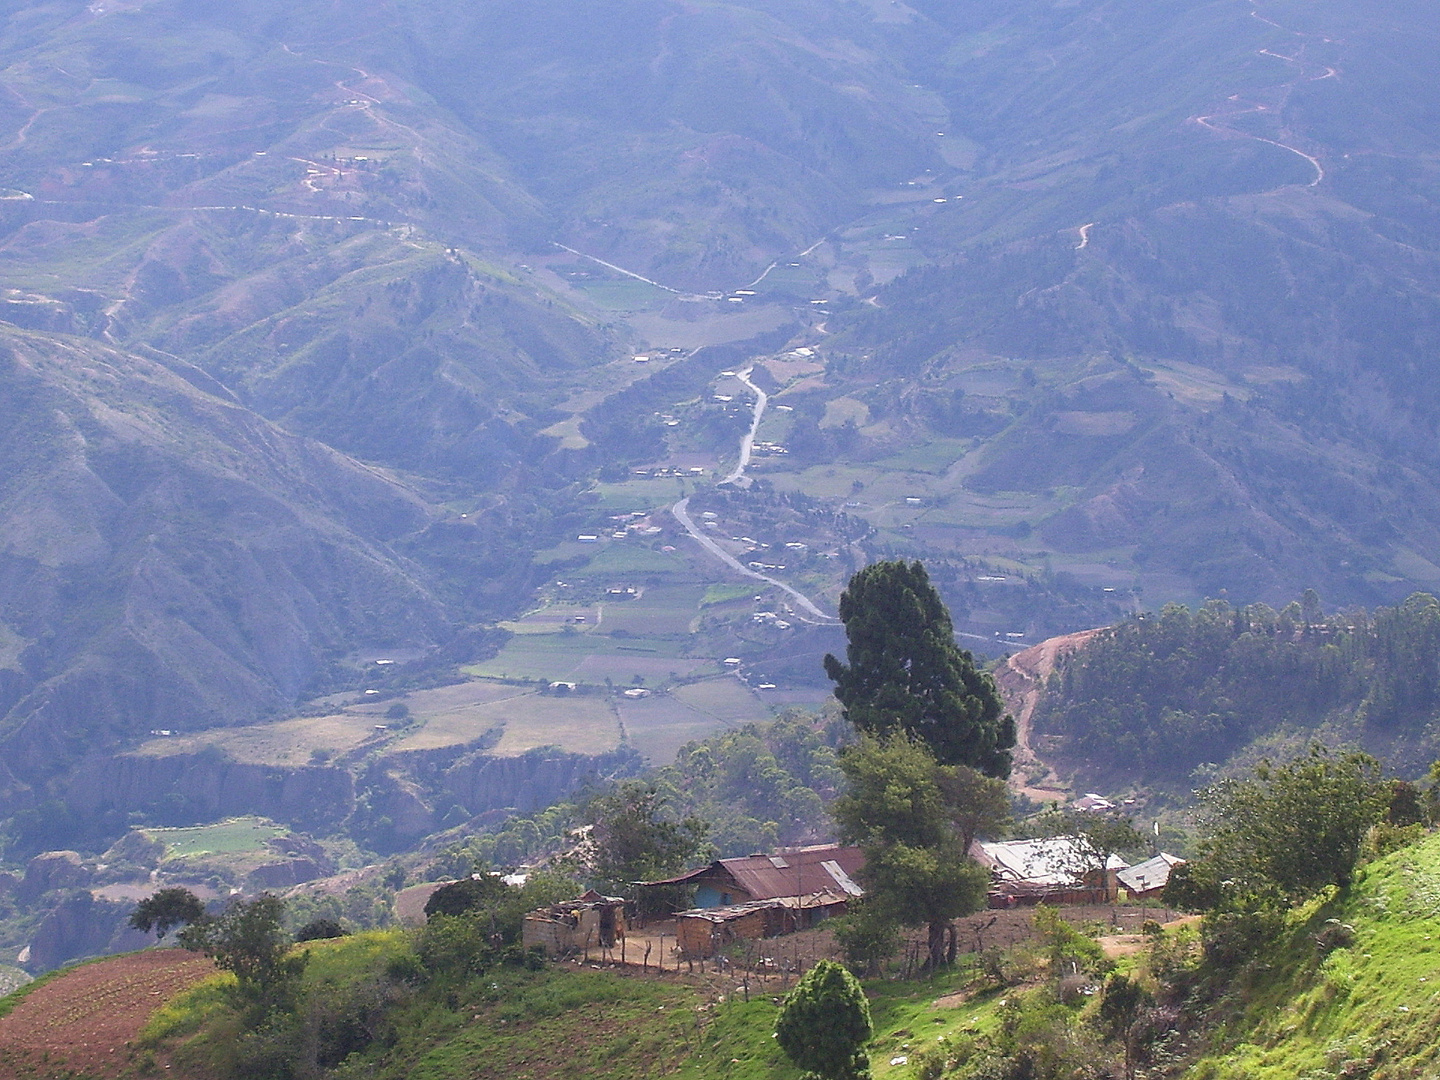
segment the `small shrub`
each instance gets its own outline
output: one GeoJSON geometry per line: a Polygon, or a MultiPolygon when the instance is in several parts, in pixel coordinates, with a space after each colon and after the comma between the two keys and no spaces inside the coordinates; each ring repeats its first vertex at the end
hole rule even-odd
{"type": "Polygon", "coordinates": [[[346,936],[348,933],[338,921],[330,918],[321,917],[311,920],[295,932],[295,939],[296,943],[318,940],[334,939],[346,936]]]}

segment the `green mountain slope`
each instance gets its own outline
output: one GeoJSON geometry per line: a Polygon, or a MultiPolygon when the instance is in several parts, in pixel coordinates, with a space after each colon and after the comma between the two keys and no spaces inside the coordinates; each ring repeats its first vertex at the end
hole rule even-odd
{"type": "Polygon", "coordinates": [[[1372,1077],[1378,1080],[1426,1075],[1434,1070],[1440,1049],[1433,1036],[1440,1021],[1440,836],[1433,835],[1368,866],[1361,881],[1346,895],[1310,907],[1296,917],[1282,946],[1237,978],[1220,1010],[1227,1022],[1215,1032],[1213,1048],[1199,1058],[1186,1075],[1207,1078],[1304,1078],[1372,1077]],[[1324,930],[1337,924],[1351,929],[1348,943],[1333,948],[1316,942],[1324,930]]]}
{"type": "Polygon", "coordinates": [[[324,685],[336,663],[364,646],[422,651],[446,639],[451,619],[422,567],[396,551],[396,542],[426,530],[432,509],[401,481],[309,440],[289,435],[238,406],[207,394],[153,361],[88,343],[9,330],[0,335],[0,433],[6,465],[0,486],[0,630],[3,634],[4,804],[13,807],[43,796],[55,771],[85,755],[102,754],[157,727],[190,729],[252,722],[288,707],[302,692],[324,685]]]}

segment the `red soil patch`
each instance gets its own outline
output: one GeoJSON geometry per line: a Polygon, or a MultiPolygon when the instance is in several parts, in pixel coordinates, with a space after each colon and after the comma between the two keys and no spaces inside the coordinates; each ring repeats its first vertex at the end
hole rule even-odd
{"type": "Polygon", "coordinates": [[[216,971],[211,959],[178,949],[153,949],[80,966],[36,989],[0,1020],[0,1080],[36,1080],[41,1077],[78,1073],[100,1077],[116,1075],[129,1062],[125,1044],[135,1038],[154,1012],[172,997],[216,971]]]}

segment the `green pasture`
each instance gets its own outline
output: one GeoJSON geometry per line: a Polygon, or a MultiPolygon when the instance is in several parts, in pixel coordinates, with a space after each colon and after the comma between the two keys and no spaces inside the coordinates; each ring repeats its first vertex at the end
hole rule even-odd
{"type": "Polygon", "coordinates": [[[714,718],[728,725],[737,725],[770,719],[771,707],[735,677],[729,674],[716,678],[703,680],[677,687],[671,692],[674,697],[696,711],[714,718]]]}
{"type": "Polygon", "coordinates": [[[201,826],[173,828],[148,828],[143,831],[146,836],[166,844],[166,858],[194,858],[207,855],[228,855],[250,853],[264,850],[269,840],[286,835],[288,830],[264,818],[249,816],[228,819],[217,823],[201,826]]]}
{"type": "Polygon", "coordinates": [[[676,553],[668,553],[647,547],[638,539],[628,539],[623,541],[614,541],[601,549],[586,567],[571,573],[578,575],[675,574],[691,572],[688,561],[676,553]]]}
{"type": "Polygon", "coordinates": [[[968,453],[972,445],[969,439],[956,439],[938,438],[930,441],[916,444],[896,454],[876,461],[875,465],[881,469],[908,472],[936,474],[943,473],[968,453]]]}
{"type": "Polygon", "coordinates": [[[635,279],[625,278],[616,280],[590,281],[575,281],[570,284],[599,307],[613,311],[652,311],[661,309],[674,300],[676,294],[635,279]]]}
{"type": "Polygon", "coordinates": [[[657,479],[641,478],[610,483],[599,483],[592,490],[598,497],[598,507],[613,511],[631,511],[648,510],[668,506],[693,489],[694,483],[678,478],[666,477],[657,479]]]}
{"type": "Polygon", "coordinates": [[[605,600],[597,624],[605,632],[621,631],[639,636],[654,635],[688,635],[707,590],[703,585],[669,586],[648,586],[637,599],[605,600]]]}

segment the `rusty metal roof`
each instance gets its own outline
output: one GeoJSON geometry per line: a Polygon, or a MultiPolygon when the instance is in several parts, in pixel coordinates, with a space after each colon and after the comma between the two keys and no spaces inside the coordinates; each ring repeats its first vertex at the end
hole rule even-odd
{"type": "Polygon", "coordinates": [[[736,889],[754,900],[766,900],[784,897],[806,896],[823,892],[836,892],[845,896],[859,896],[863,891],[854,879],[865,863],[860,848],[823,845],[785,851],[772,855],[756,855],[722,860],[667,880],[645,883],[651,885],[684,884],[711,875],[727,877],[734,882],[736,889]]]}

